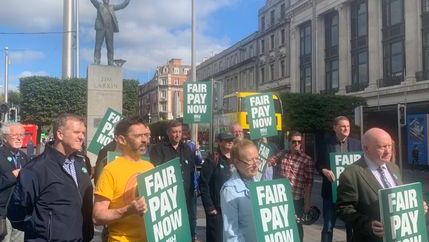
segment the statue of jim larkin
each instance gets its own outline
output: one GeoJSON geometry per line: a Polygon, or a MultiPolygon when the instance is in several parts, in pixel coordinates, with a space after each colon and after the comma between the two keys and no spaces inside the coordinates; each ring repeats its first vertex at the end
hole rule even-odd
{"type": "Polygon", "coordinates": [[[130,0],[125,0],[120,4],[109,4],[109,0],[103,0],[100,2],[97,0],[90,0],[91,2],[97,10],[97,15],[95,23],[96,37],[94,53],[94,64],[100,64],[101,53],[101,49],[103,40],[105,40],[107,51],[107,55],[108,65],[113,65],[114,53],[114,48],[113,41],[114,33],[119,32],[118,22],[114,11],[125,8],[129,4],[130,0]]]}

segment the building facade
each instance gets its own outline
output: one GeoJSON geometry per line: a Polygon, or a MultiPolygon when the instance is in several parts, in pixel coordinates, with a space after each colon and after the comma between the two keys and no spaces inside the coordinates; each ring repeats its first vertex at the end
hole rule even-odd
{"type": "MultiPolygon", "coordinates": [[[[398,104],[406,104],[406,114],[410,117],[417,115],[426,115],[426,127],[429,118],[429,0],[266,0],[265,4],[258,12],[259,23],[258,30],[232,47],[205,61],[197,67],[197,76],[223,81],[226,88],[226,93],[241,89],[242,83],[259,91],[282,91],[300,93],[351,95],[365,98],[368,105],[364,110],[364,130],[374,126],[386,128],[398,140],[400,136],[405,137],[412,127],[406,126],[398,130],[398,104]],[[256,47],[256,53],[249,59],[240,59],[229,69],[217,68],[218,63],[227,63],[232,53],[239,53],[244,41],[256,47]],[[251,67],[253,78],[241,78],[240,71],[251,67]],[[229,84],[230,80],[237,80],[239,84],[229,84]]],[[[426,133],[426,145],[429,147],[426,133]]],[[[403,144],[405,153],[407,149],[403,144]]]]}
{"type": "Polygon", "coordinates": [[[192,66],[183,64],[181,59],[170,59],[166,65],[157,67],[154,77],[147,83],[139,86],[139,115],[149,122],[154,122],[162,120],[168,120],[183,117],[183,84],[187,79],[188,74],[192,66]]]}

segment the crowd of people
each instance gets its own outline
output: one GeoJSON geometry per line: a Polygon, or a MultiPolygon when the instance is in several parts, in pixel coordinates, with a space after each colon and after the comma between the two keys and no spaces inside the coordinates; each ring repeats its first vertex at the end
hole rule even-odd
{"type": "MultiPolygon", "coordinates": [[[[249,140],[239,123],[232,123],[228,132],[220,133],[217,137],[217,149],[203,161],[199,177],[195,166],[201,162],[198,144],[191,142],[188,128],[178,121],[170,121],[166,130],[167,139],[157,144],[150,144],[150,128],[138,117],[126,117],[116,124],[114,132],[115,140],[104,147],[99,153],[95,168],[89,167],[82,150],[86,129],[83,118],[73,114],[61,114],[53,124],[54,141],[47,143],[43,152],[30,160],[21,150],[24,136],[24,127],[18,123],[6,123],[1,126],[0,169],[0,235],[4,241],[91,241],[94,235],[94,224],[104,226],[102,241],[129,241],[134,242],[147,241],[143,216],[149,209],[144,198],[137,195],[137,176],[174,158],[179,158],[189,219],[192,241],[201,241],[196,235],[196,217],[197,197],[200,192],[206,218],[206,242],[235,241],[251,242],[257,239],[250,198],[248,184],[255,181],[261,162],[256,143],[268,141],[264,139],[255,141],[249,140]],[[107,161],[107,151],[117,151],[121,155],[112,161],[107,161]],[[95,188],[90,179],[94,178],[95,188]]],[[[279,150],[269,159],[262,179],[287,178],[290,183],[300,240],[303,241],[304,235],[301,218],[312,208],[311,194],[315,170],[323,177],[322,189],[323,207],[323,227],[320,241],[331,242],[337,216],[345,222],[347,230],[347,241],[383,241],[384,229],[380,219],[377,190],[400,185],[402,181],[396,165],[392,160],[393,149],[391,136],[384,129],[374,128],[368,130],[360,141],[350,137],[350,120],[343,115],[333,119],[333,135],[327,138],[314,159],[303,151],[303,134],[296,132],[289,132],[289,150],[279,150]],[[332,198],[332,183],[336,180],[329,161],[329,152],[363,152],[362,158],[346,168],[340,177],[336,202],[332,198]]],[[[429,210],[424,202],[425,213],[429,210]]]]}

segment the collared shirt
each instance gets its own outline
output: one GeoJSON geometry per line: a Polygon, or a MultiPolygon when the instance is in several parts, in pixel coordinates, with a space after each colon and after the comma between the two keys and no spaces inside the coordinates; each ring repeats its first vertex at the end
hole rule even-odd
{"type": "MultiPolygon", "coordinates": [[[[380,173],[376,170],[380,167],[372,161],[365,155],[364,155],[366,163],[367,163],[368,167],[382,188],[387,188],[384,186],[380,173]]],[[[385,176],[386,176],[387,180],[392,187],[394,187],[397,185],[395,180],[391,173],[387,167],[386,164],[381,165],[381,167],[384,172],[385,176]]]]}
{"type": "Polygon", "coordinates": [[[75,160],[73,157],[69,157],[68,159],[67,157],[63,165],[64,170],[72,177],[76,185],[77,186],[78,186],[77,175],[76,177],[76,172],[74,164],[75,160]]]}
{"type": "Polygon", "coordinates": [[[256,234],[254,220],[252,214],[252,209],[249,191],[247,184],[253,181],[252,179],[246,180],[248,179],[243,180],[240,176],[237,171],[233,171],[231,178],[227,181],[226,181],[221,190],[221,206],[223,222],[223,242],[256,242],[256,234]]]}
{"type": "Polygon", "coordinates": [[[293,154],[289,152],[285,154],[284,152],[280,152],[274,156],[269,160],[274,159],[275,163],[281,167],[277,167],[278,176],[284,178],[288,178],[292,189],[292,193],[294,200],[298,200],[304,198],[305,188],[312,185],[313,182],[314,166],[313,160],[309,156],[302,152],[301,153],[293,154]]]}
{"type": "Polygon", "coordinates": [[[336,152],[348,152],[348,147],[347,138],[346,138],[342,141],[341,141],[337,139],[337,142],[335,146],[336,152]]]}
{"type": "Polygon", "coordinates": [[[12,157],[15,167],[15,169],[21,169],[22,166],[20,162],[20,153],[18,151],[15,153],[14,154],[11,150],[12,157]]]}

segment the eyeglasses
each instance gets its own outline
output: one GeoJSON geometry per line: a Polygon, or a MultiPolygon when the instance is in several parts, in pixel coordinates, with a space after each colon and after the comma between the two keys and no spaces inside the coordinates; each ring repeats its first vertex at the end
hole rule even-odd
{"type": "Polygon", "coordinates": [[[257,165],[261,164],[262,160],[261,162],[261,159],[257,158],[258,159],[254,159],[252,160],[246,161],[239,159],[239,161],[243,162],[245,164],[250,166],[251,165],[257,165]]]}
{"type": "Polygon", "coordinates": [[[291,143],[294,144],[301,144],[302,141],[300,140],[292,140],[291,143]]]}
{"type": "Polygon", "coordinates": [[[6,134],[12,138],[19,138],[17,137],[21,138],[25,137],[25,134],[6,134]]]}

